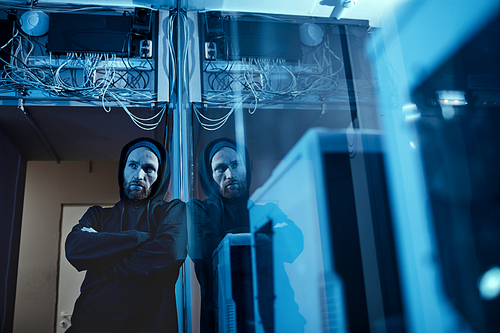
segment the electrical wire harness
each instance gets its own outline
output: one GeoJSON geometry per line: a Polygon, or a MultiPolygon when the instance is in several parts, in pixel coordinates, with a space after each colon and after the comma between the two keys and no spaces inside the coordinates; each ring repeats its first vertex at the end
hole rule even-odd
{"type": "Polygon", "coordinates": [[[245,58],[238,61],[207,61],[203,71],[207,87],[206,91],[202,96],[203,104],[194,104],[193,108],[197,119],[203,128],[207,130],[217,130],[223,126],[236,109],[246,107],[251,115],[255,113],[260,105],[267,105],[280,102],[293,101],[299,101],[313,98],[324,101],[336,94],[339,86],[339,74],[343,69],[343,60],[331,49],[329,40],[325,39],[320,45],[311,48],[303,57],[309,59],[308,63],[300,62],[293,64],[282,59],[254,58],[245,58]],[[212,107],[230,107],[229,111],[222,117],[212,118],[207,116],[203,110],[212,107]]]}
{"type": "MultiPolygon", "coordinates": [[[[120,106],[137,126],[144,130],[153,130],[159,125],[167,109],[167,103],[158,103],[157,108],[153,107],[156,103],[156,94],[153,90],[154,66],[152,60],[145,58],[120,57],[115,54],[85,53],[68,53],[61,55],[46,54],[45,46],[36,39],[25,34],[16,26],[11,39],[0,47],[0,52],[8,52],[10,56],[10,63],[2,60],[4,67],[0,79],[0,95],[10,96],[13,92],[19,97],[25,98],[32,95],[50,98],[65,98],[83,102],[99,102],[106,112],[110,112],[113,106],[120,106]],[[152,110],[158,110],[151,117],[145,118],[136,116],[131,110],[134,106],[151,106],[152,110]]],[[[130,54],[131,31],[124,42],[123,48],[126,54],[130,54]]]]}

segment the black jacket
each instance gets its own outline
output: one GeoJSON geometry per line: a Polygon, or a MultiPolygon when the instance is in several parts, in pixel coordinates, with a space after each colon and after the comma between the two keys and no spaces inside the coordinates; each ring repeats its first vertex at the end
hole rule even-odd
{"type": "Polygon", "coordinates": [[[175,298],[175,284],[178,277],[179,269],[185,260],[187,239],[185,204],[178,199],[168,202],[163,199],[168,189],[170,177],[169,157],[164,147],[158,142],[149,138],[138,138],[125,145],[120,156],[118,175],[121,200],[111,208],[92,206],[73,229],[66,239],[66,257],[75,268],[88,271],[81,287],[81,293],[76,302],[72,317],[72,325],[67,332],[177,332],[177,316],[175,298]],[[151,194],[146,200],[135,202],[125,197],[123,191],[123,172],[127,150],[135,143],[142,140],[147,140],[155,144],[160,152],[162,162],[159,167],[157,180],[153,185],[151,194]],[[97,233],[82,231],[83,227],[92,227],[97,233]]]}
{"type": "Polygon", "coordinates": [[[249,195],[248,191],[251,181],[251,166],[248,152],[245,147],[244,150],[246,173],[247,192],[242,197],[235,200],[229,200],[222,197],[219,191],[219,186],[214,180],[212,174],[212,168],[210,162],[210,152],[214,146],[221,141],[226,141],[231,143],[236,147],[236,143],[232,140],[227,138],[221,138],[213,141],[206,145],[201,152],[198,162],[198,172],[200,184],[204,193],[208,198],[204,200],[194,199],[190,201],[189,206],[190,221],[193,221],[193,228],[190,228],[189,247],[189,253],[192,260],[201,259],[211,262],[211,255],[224,236],[228,233],[241,233],[250,232],[247,206],[249,195]]]}

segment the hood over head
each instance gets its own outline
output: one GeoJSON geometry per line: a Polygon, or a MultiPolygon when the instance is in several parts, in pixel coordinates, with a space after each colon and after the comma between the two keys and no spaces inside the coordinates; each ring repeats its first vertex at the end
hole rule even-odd
{"type": "Polygon", "coordinates": [[[125,197],[123,189],[124,173],[125,163],[130,152],[139,147],[145,147],[149,149],[158,157],[159,163],[158,177],[152,186],[152,190],[150,195],[146,200],[152,201],[154,202],[162,200],[168,190],[170,179],[170,160],[167,151],[161,143],[154,139],[146,137],[141,137],[131,141],[125,145],[122,149],[119,162],[118,178],[120,191],[120,198],[122,199],[125,197]]]}
{"type": "MultiPolygon", "coordinates": [[[[251,181],[250,159],[246,147],[237,145],[234,140],[227,138],[219,138],[208,143],[203,149],[200,154],[198,162],[198,172],[200,184],[205,195],[212,199],[218,198],[223,199],[219,191],[219,186],[213,178],[213,173],[211,165],[211,160],[217,151],[224,147],[228,147],[237,151],[245,159],[247,190],[248,191],[251,181]],[[243,149],[245,153],[242,153],[243,149]]],[[[248,198],[249,194],[247,191],[246,198],[248,198]]]]}

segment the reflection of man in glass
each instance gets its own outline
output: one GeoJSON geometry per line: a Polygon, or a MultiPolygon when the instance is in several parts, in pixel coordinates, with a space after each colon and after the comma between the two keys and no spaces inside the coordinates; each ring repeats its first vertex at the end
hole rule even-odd
{"type": "MultiPolygon", "coordinates": [[[[189,230],[189,253],[195,264],[195,271],[201,287],[201,313],[200,332],[217,332],[214,308],[216,308],[212,254],[227,233],[250,233],[250,221],[248,208],[249,188],[251,178],[249,154],[245,148],[237,146],[233,140],[222,138],[213,141],[206,145],[200,155],[198,167],[199,179],[202,188],[208,199],[201,201],[196,199],[191,201],[189,210],[192,214],[193,227],[189,230]]],[[[254,214],[259,215],[265,214],[272,219],[272,236],[282,248],[275,249],[267,258],[259,263],[272,267],[273,256],[275,263],[273,273],[260,275],[258,281],[264,288],[259,287],[259,297],[265,302],[259,302],[260,316],[266,332],[272,332],[273,306],[284,307],[290,317],[287,321],[288,325],[284,331],[291,332],[303,332],[305,321],[298,311],[298,307],[294,300],[293,292],[283,265],[284,262],[292,263],[303,249],[303,235],[293,222],[274,204],[270,203],[261,206],[254,206],[254,214]],[[273,280],[280,285],[280,295],[287,295],[279,300],[280,304],[275,304],[273,293],[273,280]]],[[[232,275],[238,277],[240,284],[233,291],[233,298],[236,303],[237,332],[254,332],[253,290],[251,276],[251,256],[249,247],[244,247],[236,262],[232,262],[232,275]]]]}
{"type": "Polygon", "coordinates": [[[212,157],[211,164],[213,178],[219,186],[221,196],[226,199],[236,199],[245,197],[248,191],[246,181],[246,169],[241,156],[235,149],[224,146],[222,148],[218,149],[212,157]]]}
{"type": "Polygon", "coordinates": [[[178,332],[175,293],[175,284],[182,264],[186,256],[186,243],[185,204],[178,199],[168,202],[163,199],[169,186],[170,172],[169,157],[164,147],[158,141],[148,138],[139,138],[128,143],[122,150],[119,162],[119,180],[121,200],[111,208],[96,206],[90,207],[66,239],[66,255],[71,264],[79,270],[87,270],[72,316],[72,325],[67,332],[134,332],[178,332]]]}
{"type": "MultiPolygon", "coordinates": [[[[193,227],[189,231],[189,253],[195,264],[195,270],[201,289],[201,332],[216,332],[214,281],[212,258],[212,253],[227,233],[248,233],[250,229],[247,205],[249,194],[248,187],[251,179],[248,154],[245,148],[242,154],[237,148],[233,140],[222,138],[213,141],[206,145],[200,155],[198,166],[199,180],[203,191],[208,198],[203,201],[194,199],[190,203],[190,211],[192,215],[193,227]],[[245,163],[243,158],[245,154],[245,163]]],[[[250,251],[248,247],[248,252],[237,265],[232,267],[233,274],[240,274],[241,288],[238,293],[233,293],[237,307],[237,314],[238,332],[249,332],[253,330],[253,312],[250,251]]]]}

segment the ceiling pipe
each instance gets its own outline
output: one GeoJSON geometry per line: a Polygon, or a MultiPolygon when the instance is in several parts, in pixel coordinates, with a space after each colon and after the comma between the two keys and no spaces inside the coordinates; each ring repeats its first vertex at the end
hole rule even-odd
{"type": "Polygon", "coordinates": [[[330,17],[338,19],[340,19],[345,9],[351,8],[356,4],[357,0],[338,0],[330,16],[330,17]]]}
{"type": "Polygon", "coordinates": [[[27,112],[24,107],[24,99],[20,98],[18,101],[18,105],[17,107],[21,112],[40,138],[45,145],[46,147],[54,158],[58,165],[59,163],[60,165],[60,159],[46,138],[42,131],[31,116],[27,112]]]}

